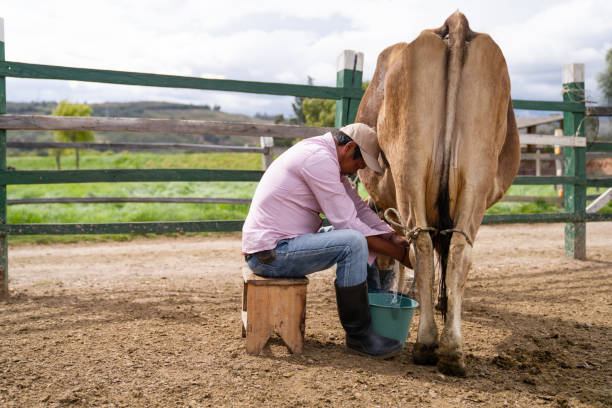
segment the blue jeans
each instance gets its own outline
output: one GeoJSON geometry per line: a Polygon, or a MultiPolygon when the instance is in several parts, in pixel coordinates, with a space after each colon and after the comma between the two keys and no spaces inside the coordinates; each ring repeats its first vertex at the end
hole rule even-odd
{"type": "Polygon", "coordinates": [[[249,267],[255,274],[266,277],[285,278],[303,277],[309,274],[329,268],[337,263],[335,284],[340,287],[348,287],[355,286],[364,282],[367,274],[366,268],[369,251],[364,235],[355,230],[348,229],[336,230],[326,227],[313,234],[307,234],[290,239],[279,240],[275,249],[275,259],[265,263],[261,262],[255,255],[247,261],[249,267]]]}

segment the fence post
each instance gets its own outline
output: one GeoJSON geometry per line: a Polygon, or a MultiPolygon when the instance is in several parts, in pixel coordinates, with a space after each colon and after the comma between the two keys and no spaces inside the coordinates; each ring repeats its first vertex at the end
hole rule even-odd
{"type": "MultiPolygon", "coordinates": [[[[555,176],[563,176],[563,164],[560,158],[555,157],[555,176]]],[[[563,185],[554,185],[557,192],[558,197],[563,197],[563,185]]],[[[561,156],[561,146],[555,144],[554,149],[554,156],[561,156]]],[[[563,129],[554,129],[554,136],[559,137],[563,137],[563,129]]]]}
{"type": "MultiPolygon", "coordinates": [[[[572,214],[581,221],[566,223],[565,230],[565,247],[566,255],[575,259],[586,260],[586,147],[564,147],[565,176],[573,176],[577,177],[576,184],[569,184],[564,186],[564,193],[565,211],[572,214]]],[[[584,86],[584,64],[563,64],[563,100],[570,102],[580,102],[584,106],[585,101],[584,86]]],[[[584,111],[580,113],[572,112],[564,112],[564,136],[584,136],[584,127],[582,123],[585,117],[584,111]]]]}
{"type": "MultiPolygon", "coordinates": [[[[337,87],[344,88],[356,88],[361,89],[362,83],[362,78],[364,55],[362,52],[356,52],[352,50],[345,50],[337,57],[337,87]]],[[[336,105],[335,126],[338,128],[354,122],[360,102],[360,99],[343,98],[336,101],[336,105]]]]}
{"type": "MultiPolygon", "coordinates": [[[[8,239],[7,234],[0,234],[0,299],[7,299],[9,294],[8,289],[8,239]]],[[[0,224],[7,224],[7,196],[6,185],[0,185],[0,224]]],[[[7,172],[6,157],[6,130],[0,128],[0,172],[7,172]]],[[[6,114],[6,80],[4,76],[0,76],[0,114],[6,114]]],[[[0,61],[5,61],[4,40],[4,20],[0,16],[0,61]]]]}
{"type": "Polygon", "coordinates": [[[274,154],[273,150],[274,142],[274,137],[269,137],[261,136],[260,139],[260,146],[263,148],[268,148],[267,152],[262,153],[262,168],[264,171],[272,164],[274,154]]]}

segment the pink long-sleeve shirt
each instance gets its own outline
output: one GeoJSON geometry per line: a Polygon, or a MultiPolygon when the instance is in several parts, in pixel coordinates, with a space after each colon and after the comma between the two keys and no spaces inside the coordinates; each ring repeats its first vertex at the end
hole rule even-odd
{"type": "MultiPolygon", "coordinates": [[[[242,232],[242,251],[247,254],[275,248],[279,240],[316,232],[322,226],[322,220],[319,214],[323,213],[335,229],[354,229],[366,236],[380,235],[392,233],[393,229],[385,223],[369,208],[350,184],[348,178],[340,174],[340,165],[338,161],[335,140],[331,133],[311,138],[299,142],[276,159],[264,174],[255,192],[242,232]]],[[[367,262],[372,263],[376,255],[371,252],[367,262]]]]}

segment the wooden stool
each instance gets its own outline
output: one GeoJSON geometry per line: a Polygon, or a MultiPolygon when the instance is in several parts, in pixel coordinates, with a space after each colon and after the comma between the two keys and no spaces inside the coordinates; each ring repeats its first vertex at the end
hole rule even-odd
{"type": "Polygon", "coordinates": [[[272,334],[276,330],[292,353],[302,353],[304,338],[306,301],[307,286],[309,282],[308,278],[291,279],[287,278],[268,278],[257,276],[247,267],[242,267],[244,281],[242,317],[242,337],[246,337],[246,349],[248,354],[259,354],[272,334]]]}

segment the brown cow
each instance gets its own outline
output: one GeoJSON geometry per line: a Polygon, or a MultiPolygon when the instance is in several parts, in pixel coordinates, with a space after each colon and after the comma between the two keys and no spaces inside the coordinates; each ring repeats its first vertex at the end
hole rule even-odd
{"type": "Polygon", "coordinates": [[[437,364],[440,371],[447,374],[465,376],[465,367],[462,351],[461,326],[461,309],[464,286],[471,263],[472,244],[487,208],[502,198],[518,171],[520,156],[519,138],[510,96],[510,82],[505,60],[500,49],[489,35],[471,31],[464,15],[457,11],[439,29],[423,31],[412,43],[398,43],[386,49],[379,55],[375,73],[360,105],[356,120],[376,128],[382,152],[380,161],[385,173],[380,176],[367,169],[358,173],[365,187],[380,209],[397,208],[410,230],[427,227],[433,230],[416,233],[415,243],[418,251],[417,290],[420,300],[420,320],[413,356],[417,364],[437,364]],[[439,303],[445,318],[444,328],[439,340],[433,313],[434,265],[434,251],[439,256],[441,268],[439,303]]]}

